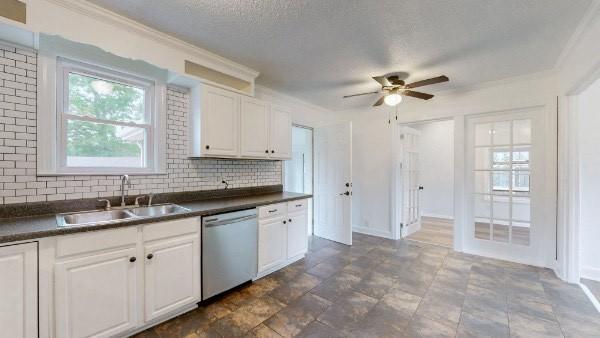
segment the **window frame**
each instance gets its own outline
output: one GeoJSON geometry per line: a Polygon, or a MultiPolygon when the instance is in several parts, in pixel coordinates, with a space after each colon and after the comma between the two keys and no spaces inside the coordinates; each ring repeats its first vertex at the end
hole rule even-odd
{"type": "Polygon", "coordinates": [[[60,175],[127,174],[147,174],[158,173],[158,166],[157,159],[159,155],[157,147],[158,112],[156,102],[157,85],[155,81],[109,68],[58,57],[56,61],[56,160],[56,173],[60,175]],[[67,125],[69,120],[75,120],[121,126],[129,126],[144,129],[146,136],[145,149],[141,152],[145,163],[145,167],[81,167],[67,166],[67,125]],[[144,115],[146,119],[144,124],[111,120],[107,120],[84,116],[80,116],[68,113],[69,97],[68,78],[71,73],[136,87],[144,90],[144,115]]]}

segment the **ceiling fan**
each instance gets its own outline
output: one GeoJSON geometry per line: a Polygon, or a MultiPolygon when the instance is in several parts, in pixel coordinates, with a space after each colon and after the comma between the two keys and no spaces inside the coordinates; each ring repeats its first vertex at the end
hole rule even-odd
{"type": "Polygon", "coordinates": [[[379,83],[382,87],[380,91],[371,92],[344,96],[343,98],[380,93],[385,93],[379,100],[377,100],[373,106],[379,106],[385,103],[390,106],[394,106],[400,103],[402,99],[402,96],[409,96],[425,100],[431,99],[435,95],[410,90],[413,88],[450,81],[448,77],[444,75],[407,84],[396,75],[390,76],[377,76],[372,78],[379,83]]]}

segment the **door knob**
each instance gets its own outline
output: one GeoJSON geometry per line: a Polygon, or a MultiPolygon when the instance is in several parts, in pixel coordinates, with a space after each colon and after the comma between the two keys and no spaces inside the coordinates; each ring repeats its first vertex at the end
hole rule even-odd
{"type": "Polygon", "coordinates": [[[151,253],[147,255],[147,259],[149,259],[149,260],[153,258],[153,254],[151,253]]]}
{"type": "Polygon", "coordinates": [[[349,193],[351,192],[347,191],[343,193],[338,194],[340,195],[344,195],[348,196],[351,194],[349,193]]]}
{"type": "Polygon", "coordinates": [[[128,260],[133,263],[134,262],[136,261],[136,257],[132,257],[128,260]]]}
{"type": "Polygon", "coordinates": [[[418,189],[420,190],[424,190],[424,187],[423,186],[419,186],[418,189]]]}

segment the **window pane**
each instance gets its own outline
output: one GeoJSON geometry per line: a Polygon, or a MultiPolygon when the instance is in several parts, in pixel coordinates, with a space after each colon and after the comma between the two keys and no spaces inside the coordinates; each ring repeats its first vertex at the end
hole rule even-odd
{"type": "Polygon", "coordinates": [[[480,148],[475,148],[475,169],[481,169],[485,170],[486,169],[491,169],[491,148],[487,147],[482,147],[480,148]]]}
{"type": "Polygon", "coordinates": [[[506,194],[509,192],[510,184],[510,172],[506,171],[496,171],[492,173],[492,177],[493,193],[496,194],[506,194]]]}
{"type": "Polygon", "coordinates": [[[478,193],[491,194],[490,177],[491,173],[488,171],[477,171],[474,173],[475,179],[475,193],[478,193]]]}
{"type": "Polygon", "coordinates": [[[529,222],[531,221],[531,207],[530,198],[526,197],[512,197],[512,219],[515,220],[529,222]]]}
{"type": "Polygon", "coordinates": [[[484,146],[491,145],[492,125],[491,123],[484,123],[482,124],[476,124],[475,127],[475,145],[478,146],[484,146]]]}
{"type": "Polygon", "coordinates": [[[493,130],[493,145],[506,145],[510,144],[510,137],[511,121],[505,121],[503,122],[498,122],[494,123],[493,130]]]}
{"type": "Polygon", "coordinates": [[[67,152],[66,165],[69,167],[117,167],[140,168],[145,167],[145,151],[147,134],[143,128],[119,126],[75,120],[69,120],[67,124],[67,152]]]}
{"type": "Polygon", "coordinates": [[[75,73],[69,73],[68,78],[69,85],[67,113],[80,116],[87,116],[100,119],[138,123],[147,123],[145,115],[145,92],[143,88],[100,79],[75,73]]]}
{"type": "Polygon", "coordinates": [[[494,220],[492,227],[493,229],[493,240],[499,242],[508,242],[509,236],[509,221],[494,220]]]}
{"type": "Polygon", "coordinates": [[[513,143],[518,144],[527,144],[531,143],[531,120],[527,119],[523,120],[513,120],[513,143]]]}
{"type": "Polygon", "coordinates": [[[524,245],[528,246],[530,242],[530,223],[524,222],[518,222],[512,221],[512,244],[524,245]]]}

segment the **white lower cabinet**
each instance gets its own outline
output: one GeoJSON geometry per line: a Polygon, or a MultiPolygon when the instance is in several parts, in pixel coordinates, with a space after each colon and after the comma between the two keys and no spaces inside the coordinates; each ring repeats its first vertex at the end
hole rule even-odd
{"type": "Polygon", "coordinates": [[[286,261],[287,257],[286,246],[287,234],[286,236],[285,217],[278,217],[275,218],[259,222],[259,241],[258,246],[259,250],[258,255],[258,271],[261,272],[269,270],[282,264],[286,261]]]}
{"type": "Polygon", "coordinates": [[[200,296],[200,264],[199,259],[200,245],[199,236],[187,236],[182,238],[168,239],[145,245],[145,320],[149,321],[173,311],[184,305],[197,301],[200,296]]]}
{"type": "Polygon", "coordinates": [[[287,235],[287,258],[291,259],[307,252],[308,247],[307,234],[308,216],[306,208],[305,210],[298,212],[288,214],[287,235]]]}
{"type": "Polygon", "coordinates": [[[292,202],[260,207],[258,212],[259,216],[258,270],[258,277],[261,277],[269,273],[277,270],[299,259],[307,252],[308,246],[308,238],[307,234],[308,222],[308,217],[307,200],[301,200],[292,202]]]}
{"type": "Polygon", "coordinates": [[[104,337],[125,336],[139,328],[152,324],[200,300],[200,218],[192,218],[113,230],[106,230],[59,237],[56,242],[56,257],[54,277],[55,297],[55,338],[104,337]]]}
{"type": "Polygon", "coordinates": [[[0,338],[29,338],[38,337],[38,253],[37,243],[27,243],[0,247],[0,338]]]}
{"type": "Polygon", "coordinates": [[[139,266],[136,255],[136,246],[129,248],[91,254],[61,262],[55,264],[55,295],[56,337],[72,338],[81,337],[110,337],[133,328],[137,326],[137,289],[139,284],[137,278],[137,270],[139,266]]]}

